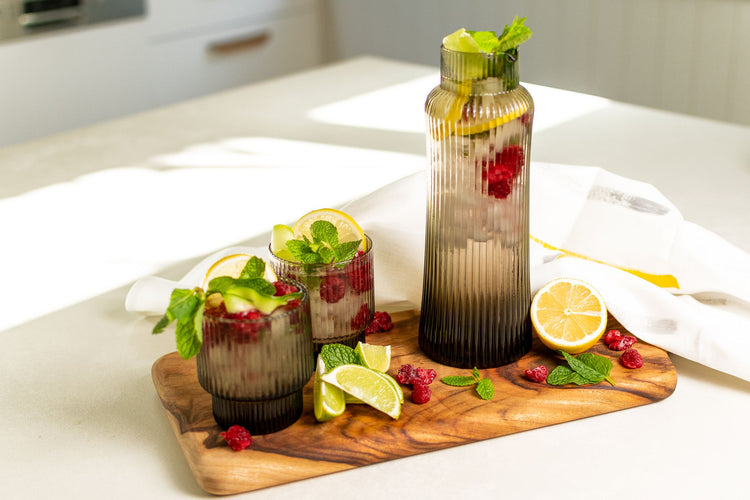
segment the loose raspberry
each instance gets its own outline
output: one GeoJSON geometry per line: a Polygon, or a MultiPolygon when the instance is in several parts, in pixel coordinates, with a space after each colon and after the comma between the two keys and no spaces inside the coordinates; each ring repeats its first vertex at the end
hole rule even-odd
{"type": "Polygon", "coordinates": [[[633,336],[628,335],[624,335],[614,342],[608,345],[610,350],[620,351],[624,351],[628,349],[637,342],[637,339],[633,336]]]}
{"type": "Polygon", "coordinates": [[[541,383],[545,383],[548,373],[546,366],[540,365],[532,369],[525,370],[525,376],[530,380],[534,382],[541,383]]]}
{"type": "Polygon", "coordinates": [[[253,443],[253,439],[248,430],[241,426],[237,425],[230,426],[226,432],[221,432],[220,434],[226,441],[231,449],[235,451],[240,451],[248,447],[253,443]]]}
{"type": "Polygon", "coordinates": [[[422,404],[426,403],[430,400],[431,396],[431,390],[427,384],[419,383],[415,383],[411,397],[412,401],[417,404],[422,404]]]}
{"type": "Polygon", "coordinates": [[[413,371],[415,371],[415,367],[410,364],[404,364],[399,367],[396,378],[399,383],[403,385],[411,385],[412,375],[413,371]]]}
{"type": "Polygon", "coordinates": [[[433,369],[425,369],[421,367],[416,367],[410,364],[405,364],[400,366],[396,376],[397,381],[403,385],[428,385],[432,383],[436,377],[436,371],[433,369]]]}
{"type": "Polygon", "coordinates": [[[639,368],[643,366],[643,359],[639,352],[635,349],[629,348],[623,352],[623,353],[620,357],[621,364],[627,368],[634,369],[639,368]]]}
{"type": "Polygon", "coordinates": [[[273,283],[273,284],[276,289],[275,296],[281,296],[297,292],[298,288],[295,286],[281,281],[277,281],[273,283]]]}
{"type": "Polygon", "coordinates": [[[604,338],[604,343],[608,345],[613,343],[617,341],[622,337],[622,333],[619,330],[615,329],[611,329],[606,332],[604,338]]]}
{"type": "Polygon", "coordinates": [[[393,328],[393,324],[390,316],[387,312],[375,311],[373,320],[364,332],[368,335],[374,333],[384,332],[389,331],[393,328]]]}
{"type": "Polygon", "coordinates": [[[350,324],[352,331],[360,331],[366,328],[366,327],[371,321],[371,314],[368,303],[361,304],[361,306],[357,314],[351,319],[350,324]]]}
{"type": "Polygon", "coordinates": [[[359,251],[355,257],[346,267],[347,278],[350,286],[354,292],[358,294],[370,290],[373,285],[373,276],[371,263],[361,258],[364,253],[365,252],[359,251]]]}
{"type": "Polygon", "coordinates": [[[319,292],[322,300],[328,303],[336,303],[344,297],[346,290],[346,286],[344,280],[337,276],[329,276],[321,283],[319,292]]]}

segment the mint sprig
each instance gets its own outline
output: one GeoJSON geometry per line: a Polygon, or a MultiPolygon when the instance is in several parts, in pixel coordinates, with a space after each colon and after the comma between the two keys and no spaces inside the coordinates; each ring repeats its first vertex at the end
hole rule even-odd
{"type": "Polygon", "coordinates": [[[614,381],[609,377],[613,365],[611,360],[603,356],[586,352],[574,357],[565,351],[559,351],[569,365],[567,366],[561,365],[555,368],[548,376],[546,382],[551,385],[565,385],[569,383],[573,383],[577,385],[595,384],[605,380],[612,385],[616,385],[614,381]]]}
{"type": "Polygon", "coordinates": [[[490,54],[500,52],[510,52],[515,51],[517,47],[529,39],[533,34],[532,30],[525,25],[526,18],[519,18],[516,16],[511,24],[505,26],[503,31],[499,36],[493,31],[475,31],[467,30],[474,40],[481,51],[490,54]]]}
{"type": "Polygon", "coordinates": [[[294,258],[304,264],[325,264],[349,260],[353,258],[361,244],[361,240],[339,242],[338,230],[330,221],[318,220],[311,224],[310,229],[311,240],[305,235],[302,240],[290,240],[286,242],[286,246],[294,258]]]}
{"type": "Polygon", "coordinates": [[[475,390],[480,398],[487,400],[494,398],[494,385],[490,379],[482,377],[478,369],[474,366],[471,376],[463,376],[461,375],[441,377],[440,381],[448,385],[462,387],[476,385],[475,390]]]}
{"type": "Polygon", "coordinates": [[[176,321],[176,343],[179,354],[185,359],[190,359],[200,351],[203,339],[202,324],[206,297],[215,293],[221,294],[229,309],[229,302],[239,302],[253,306],[265,314],[270,314],[274,309],[302,296],[301,291],[275,297],[276,287],[262,277],[265,271],[265,261],[256,257],[251,257],[241,272],[239,278],[223,276],[212,279],[209,283],[206,291],[199,287],[191,289],[176,289],[172,292],[166,312],[153,328],[152,333],[159,334],[174,321],[176,321]]]}

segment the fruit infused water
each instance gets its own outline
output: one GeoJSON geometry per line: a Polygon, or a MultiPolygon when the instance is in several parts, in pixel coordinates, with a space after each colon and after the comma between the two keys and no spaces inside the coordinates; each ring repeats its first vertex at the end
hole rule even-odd
{"type": "Polygon", "coordinates": [[[338,343],[353,347],[365,339],[365,330],[373,319],[374,305],[373,243],[353,218],[338,209],[319,209],[304,215],[293,226],[275,225],[270,246],[272,268],[279,276],[298,280],[309,289],[313,341],[317,353],[325,344],[338,343]]]}
{"type": "Polygon", "coordinates": [[[457,367],[495,367],[514,361],[531,348],[529,257],[529,161],[533,106],[531,95],[519,84],[517,45],[531,35],[521,20],[516,19],[500,36],[490,32],[469,32],[462,29],[445,38],[441,50],[441,83],[428,96],[425,108],[427,123],[427,149],[429,162],[423,288],[419,341],[420,348],[435,361],[457,367]]]}
{"type": "Polygon", "coordinates": [[[203,287],[173,291],[168,311],[153,331],[157,333],[175,319],[178,351],[185,358],[196,356],[198,383],[211,394],[214,418],[221,427],[243,426],[253,434],[271,433],[289,426],[299,418],[303,410],[302,389],[315,369],[309,311],[309,295],[303,284],[290,280],[278,280],[272,270],[260,258],[240,254],[227,257],[214,264],[207,274],[203,287]]]}

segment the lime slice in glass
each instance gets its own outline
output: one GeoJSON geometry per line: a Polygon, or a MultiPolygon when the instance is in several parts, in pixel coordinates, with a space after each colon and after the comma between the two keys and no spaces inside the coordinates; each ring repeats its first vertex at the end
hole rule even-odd
{"type": "Polygon", "coordinates": [[[345,392],[395,419],[399,418],[401,411],[401,403],[403,399],[403,393],[399,387],[388,380],[389,376],[383,373],[358,365],[341,365],[322,375],[321,380],[340,388],[345,392]]]}
{"type": "Polygon", "coordinates": [[[472,53],[480,53],[480,47],[472,35],[462,28],[444,37],[443,42],[443,46],[449,50],[472,53]]]}
{"type": "Polygon", "coordinates": [[[287,241],[294,239],[294,233],[291,227],[283,224],[278,224],[274,226],[273,225],[270,249],[273,254],[282,259],[290,261],[296,261],[286,246],[287,241]]]}

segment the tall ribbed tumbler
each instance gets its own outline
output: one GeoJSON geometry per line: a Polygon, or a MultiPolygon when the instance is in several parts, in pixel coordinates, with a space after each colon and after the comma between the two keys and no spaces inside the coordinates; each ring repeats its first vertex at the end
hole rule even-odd
{"type": "Polygon", "coordinates": [[[455,367],[497,367],[522,357],[531,347],[529,256],[529,155],[534,106],[530,93],[519,84],[517,52],[492,54],[456,52],[441,47],[441,84],[430,92],[426,102],[427,145],[429,164],[423,288],[419,338],[420,348],[433,360],[455,367]]]}

